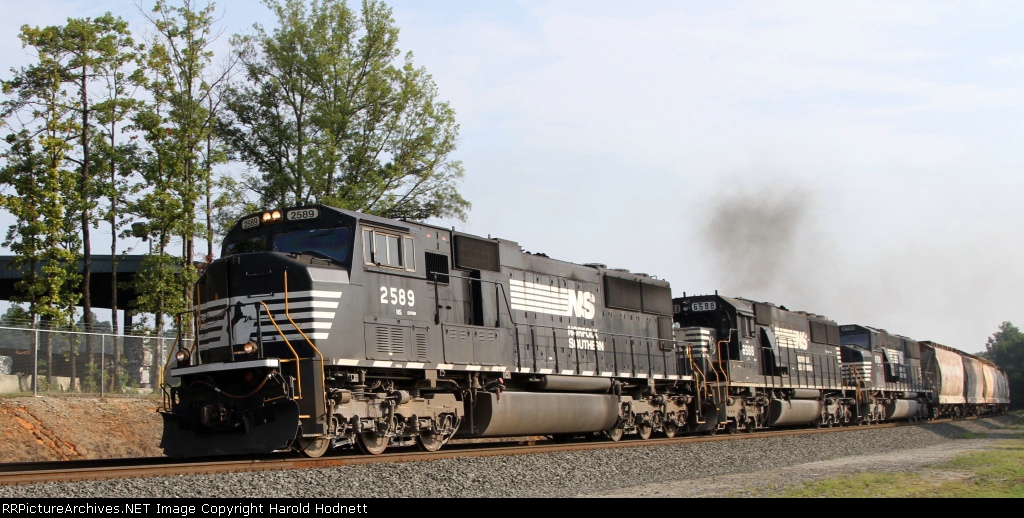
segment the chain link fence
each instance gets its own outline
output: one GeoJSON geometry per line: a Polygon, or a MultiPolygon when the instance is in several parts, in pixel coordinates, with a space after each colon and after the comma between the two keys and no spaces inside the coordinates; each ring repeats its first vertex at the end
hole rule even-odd
{"type": "MultiPolygon", "coordinates": [[[[158,393],[161,382],[172,381],[167,370],[169,356],[177,349],[177,338],[172,336],[130,335],[81,331],[0,325],[0,394],[94,394],[102,396],[109,394],[145,394],[158,393]]],[[[185,346],[190,348],[190,341],[185,341],[185,346]]]]}

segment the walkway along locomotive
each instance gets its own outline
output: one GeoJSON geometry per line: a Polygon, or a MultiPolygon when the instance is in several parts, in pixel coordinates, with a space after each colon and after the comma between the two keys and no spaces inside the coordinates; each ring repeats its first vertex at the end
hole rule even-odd
{"type": "Polygon", "coordinates": [[[272,210],[241,218],[225,236],[221,257],[207,266],[197,283],[194,319],[197,338],[190,347],[180,341],[164,391],[162,448],[171,457],[247,454],[292,450],[316,458],[334,447],[353,446],[373,455],[392,447],[413,445],[434,452],[454,437],[549,436],[556,438],[602,435],[611,440],[686,432],[749,431],[767,427],[848,424],[1002,411],[1009,403],[1004,373],[985,361],[930,342],[918,342],[864,326],[840,326],[825,317],[749,300],[715,295],[672,298],[668,281],[599,264],[574,264],[523,251],[516,242],[321,206],[272,210]]]}

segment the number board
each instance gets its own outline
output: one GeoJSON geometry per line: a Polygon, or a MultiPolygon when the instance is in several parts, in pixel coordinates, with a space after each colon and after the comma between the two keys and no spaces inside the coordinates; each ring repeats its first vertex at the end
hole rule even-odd
{"type": "Polygon", "coordinates": [[[691,303],[691,310],[696,312],[697,311],[712,311],[716,309],[716,303],[713,301],[706,302],[695,302],[691,303]]]}
{"type": "Polygon", "coordinates": [[[260,222],[260,216],[253,216],[242,221],[242,229],[247,230],[259,226],[260,222]]]}
{"type": "Polygon", "coordinates": [[[303,209],[289,210],[286,215],[286,220],[293,221],[315,219],[319,217],[319,210],[316,208],[305,208],[303,209]]]}

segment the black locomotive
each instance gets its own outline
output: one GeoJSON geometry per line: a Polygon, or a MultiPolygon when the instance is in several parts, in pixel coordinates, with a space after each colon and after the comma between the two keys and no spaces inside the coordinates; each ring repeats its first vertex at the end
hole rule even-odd
{"type": "MultiPolygon", "coordinates": [[[[225,236],[222,256],[207,266],[196,285],[195,342],[180,341],[164,389],[162,448],[171,457],[265,453],[292,450],[315,458],[336,447],[354,446],[375,455],[390,447],[415,446],[434,452],[454,437],[550,436],[560,440],[576,436],[635,437],[812,424],[829,425],[925,417],[953,411],[957,404],[936,398],[927,374],[939,368],[925,362],[918,343],[861,326],[841,326],[823,317],[769,304],[715,295],[672,299],[669,283],[653,276],[594,264],[574,264],[527,252],[513,241],[475,236],[427,224],[397,221],[319,205],[267,211],[241,218],[225,236]]],[[[1009,394],[992,392],[992,403],[963,406],[962,413],[1005,410],[1009,394]]],[[[991,371],[992,384],[1006,386],[1000,370],[991,371]]]]}
{"type": "Polygon", "coordinates": [[[690,410],[695,396],[685,353],[674,338],[670,287],[665,281],[596,264],[577,265],[525,252],[513,241],[477,237],[434,226],[386,219],[322,206],[282,209],[244,217],[225,236],[222,257],[207,266],[197,284],[197,347],[180,349],[171,375],[178,385],[166,388],[163,447],[173,457],[295,450],[317,457],[333,446],[355,445],[371,454],[392,446],[416,445],[434,451],[454,436],[570,435],[602,433],[616,441],[628,433],[648,437],[655,432],[671,435],[701,419],[690,410]]]}

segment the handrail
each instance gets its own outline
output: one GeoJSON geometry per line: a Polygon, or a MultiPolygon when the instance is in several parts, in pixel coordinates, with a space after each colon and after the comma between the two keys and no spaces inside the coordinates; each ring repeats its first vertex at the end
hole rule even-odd
{"type": "MultiPolygon", "coordinates": [[[[532,328],[547,329],[555,331],[566,330],[565,326],[555,326],[536,323],[520,322],[516,321],[505,286],[501,281],[485,279],[477,279],[465,277],[451,276],[448,279],[459,279],[467,283],[478,282],[495,285],[500,292],[500,301],[505,304],[506,311],[513,331],[516,350],[521,352],[521,344],[519,340],[519,331],[521,327],[528,329],[532,328]]],[[[656,338],[642,335],[606,332],[594,331],[594,336],[613,337],[621,337],[635,339],[653,340],[660,347],[665,343],[676,343],[674,338],[656,338]]],[[[522,359],[518,352],[516,358],[518,369],[522,369],[522,359]]],[[[439,296],[436,292],[436,281],[435,283],[435,308],[439,303],[439,296]]],[[[500,306],[496,310],[496,316],[500,317],[500,306]]],[[[594,355],[598,353],[595,343],[594,355]]],[[[648,364],[652,363],[648,357],[648,364]]],[[[493,326],[480,326],[484,328],[493,326]]]]}
{"type": "MultiPolygon", "coordinates": [[[[284,298],[285,316],[293,326],[313,349],[320,358],[321,383],[326,395],[326,384],[324,364],[324,358],[322,354],[309,338],[293,320],[290,315],[289,309],[288,282],[288,273],[286,268],[284,274],[284,298]]],[[[298,370],[298,361],[297,363],[297,372],[298,370]]],[[[325,398],[325,405],[326,403],[326,396],[325,398]]]]}
{"type": "MultiPolygon", "coordinates": [[[[736,330],[731,328],[729,334],[729,340],[718,340],[719,358],[717,368],[715,369],[716,377],[716,395],[720,404],[724,404],[727,402],[729,385],[730,382],[727,369],[723,366],[723,362],[731,361],[728,357],[728,344],[736,330]],[[726,354],[724,359],[721,353],[723,343],[725,347],[726,354]]],[[[718,412],[719,423],[727,422],[727,417],[718,412]]]]}
{"type": "MultiPolygon", "coordinates": [[[[517,353],[516,357],[517,365],[517,369],[522,369],[522,362],[520,356],[520,345],[518,333],[519,324],[515,320],[508,297],[504,289],[504,285],[498,281],[482,279],[476,279],[449,275],[449,283],[454,279],[461,279],[468,283],[477,282],[481,282],[493,284],[501,291],[501,299],[505,304],[506,310],[513,330],[515,330],[514,336],[514,340],[517,353]]],[[[435,303],[435,324],[440,325],[438,284],[437,282],[438,274],[434,271],[435,303]]],[[[496,323],[500,323],[500,307],[496,307],[496,323]]],[[[479,326],[482,327],[502,327],[499,325],[493,326],[479,326]]]]}
{"type": "Polygon", "coordinates": [[[298,354],[292,346],[287,338],[274,319],[268,305],[263,301],[258,302],[266,311],[268,318],[273,326],[275,327],[285,343],[291,351],[295,357],[296,365],[296,372],[298,390],[298,396],[293,399],[302,400],[301,368],[299,368],[300,358],[298,354]]]}
{"type": "Polygon", "coordinates": [[[701,411],[702,404],[706,397],[708,390],[706,383],[706,375],[693,358],[692,349],[692,345],[686,344],[687,357],[692,371],[696,374],[695,379],[695,385],[697,389],[695,410],[697,423],[706,423],[706,420],[702,420],[703,413],[701,411]],[[706,396],[701,397],[702,392],[706,396]]]}
{"type": "MultiPolygon", "coordinates": [[[[194,330],[194,337],[195,339],[193,345],[197,346],[203,319],[201,305],[202,307],[201,296],[202,290],[197,286],[193,285],[193,289],[195,290],[196,303],[195,307],[196,319],[196,326],[194,330]]],[[[225,303],[225,323],[227,320],[227,313],[230,307],[230,297],[228,297],[225,303]]],[[[198,352],[197,348],[195,352],[190,350],[190,357],[193,357],[191,353],[198,352]]],[[[198,355],[195,356],[197,363],[199,360],[198,355]]],[[[229,331],[229,345],[230,343],[230,329],[229,331]]],[[[181,327],[179,323],[179,329],[181,327]]]]}
{"type": "MultiPolygon", "coordinates": [[[[158,386],[162,387],[166,386],[165,372],[169,367],[171,359],[176,351],[182,349],[180,345],[183,341],[181,334],[181,330],[180,319],[182,314],[193,312],[191,311],[182,312],[177,315],[177,327],[174,341],[175,347],[169,347],[169,353],[163,365],[158,374],[158,386]]],[[[193,339],[191,347],[189,349],[190,359],[197,349],[198,343],[198,339],[193,339]]],[[[154,339],[161,341],[165,340],[163,337],[153,336],[154,339]]],[[[157,350],[154,347],[154,356],[157,350]]]]}

